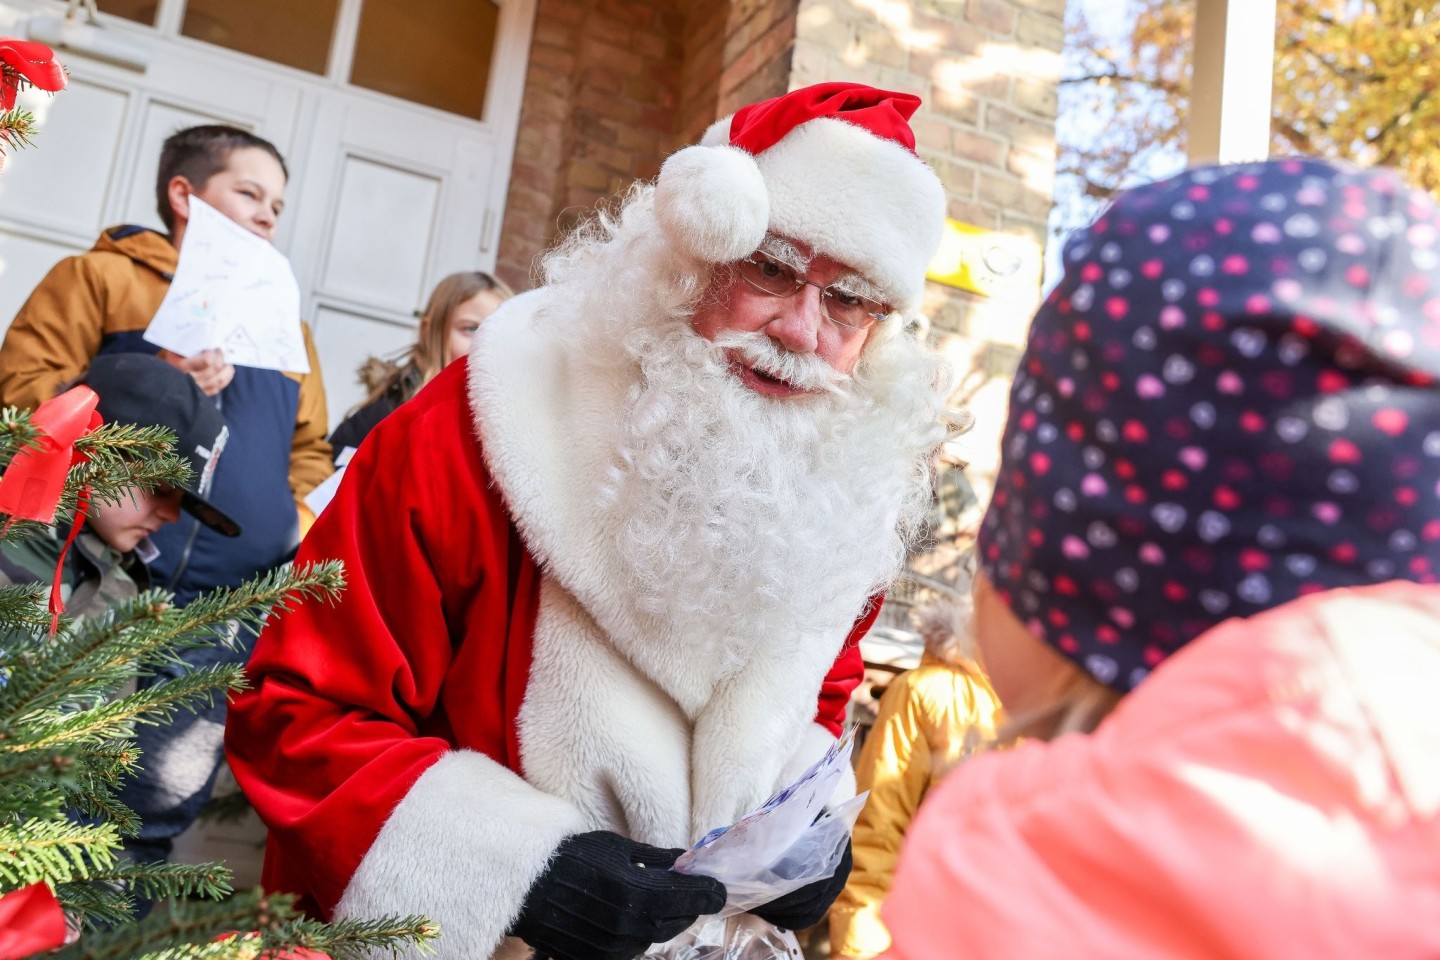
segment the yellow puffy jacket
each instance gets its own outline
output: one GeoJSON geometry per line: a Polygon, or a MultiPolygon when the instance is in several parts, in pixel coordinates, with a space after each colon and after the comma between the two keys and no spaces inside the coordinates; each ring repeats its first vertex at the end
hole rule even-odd
{"type": "Polygon", "coordinates": [[[998,699],[978,668],[970,664],[954,665],[927,655],[918,668],[900,675],[890,685],[879,704],[877,720],[866,739],[857,765],[857,789],[872,791],[855,827],[853,843],[854,866],[849,881],[829,913],[831,955],[871,958],[890,948],[890,938],[880,918],[880,908],[889,890],[904,834],[928,790],[959,760],[980,743],[992,739],[999,709],[998,699]]]}

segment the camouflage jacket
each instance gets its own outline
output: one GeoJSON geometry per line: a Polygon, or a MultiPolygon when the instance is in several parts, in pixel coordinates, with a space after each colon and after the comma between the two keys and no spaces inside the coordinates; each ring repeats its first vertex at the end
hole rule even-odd
{"type": "MultiPolygon", "coordinates": [[[[135,596],[149,585],[148,573],[143,562],[132,552],[123,554],[110,547],[89,529],[83,529],[68,552],[62,577],[61,592],[67,615],[78,620],[102,614],[108,609],[135,596]]],[[[9,584],[31,583],[51,584],[68,529],[52,527],[34,537],[0,543],[0,583],[9,584]]]]}

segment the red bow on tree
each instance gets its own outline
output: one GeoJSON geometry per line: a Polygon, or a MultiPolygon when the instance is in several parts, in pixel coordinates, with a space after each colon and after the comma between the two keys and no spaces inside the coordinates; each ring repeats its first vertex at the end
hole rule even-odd
{"type": "Polygon", "coordinates": [[[53,892],[47,884],[41,882],[11,892],[0,898],[0,960],[19,960],[63,945],[66,938],[66,921],[64,913],[53,892]]]}
{"type": "MultiPolygon", "coordinates": [[[[0,477],[0,513],[9,514],[6,527],[17,518],[47,523],[53,523],[69,469],[87,458],[75,448],[75,442],[102,424],[102,419],[96,408],[99,397],[87,386],[78,386],[42,404],[31,417],[31,424],[39,430],[38,446],[25,447],[18,452],[0,477]]],[[[83,524],[89,505],[89,486],[79,492],[75,519],[61,552],[52,584],[49,608],[52,615],[51,636],[55,633],[63,606],[61,583],[66,554],[83,524]]]]}
{"type": "Polygon", "coordinates": [[[55,59],[52,49],[41,43],[9,38],[0,39],[0,111],[10,111],[15,105],[17,94],[27,84],[49,92],[58,92],[66,87],[67,79],[63,66],[55,59]]]}

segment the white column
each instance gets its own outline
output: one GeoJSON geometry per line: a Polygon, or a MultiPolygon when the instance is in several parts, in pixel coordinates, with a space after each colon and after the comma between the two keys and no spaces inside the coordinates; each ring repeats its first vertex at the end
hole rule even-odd
{"type": "Polygon", "coordinates": [[[1276,15],[1276,0],[1196,0],[1196,9],[1192,89],[1189,118],[1189,159],[1191,163],[1240,162],[1266,158],[1269,154],[1276,15]]]}

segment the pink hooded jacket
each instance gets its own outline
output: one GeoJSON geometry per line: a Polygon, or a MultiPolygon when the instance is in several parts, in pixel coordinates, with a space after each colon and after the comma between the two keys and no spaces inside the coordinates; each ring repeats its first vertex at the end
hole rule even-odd
{"type": "Polygon", "coordinates": [[[1090,736],[1074,735],[969,760],[926,799],[907,841],[884,917],[893,937],[893,960],[1072,958],[1440,958],[1440,587],[1396,583],[1316,594],[1247,620],[1223,623],[1170,658],[1090,736]]]}

